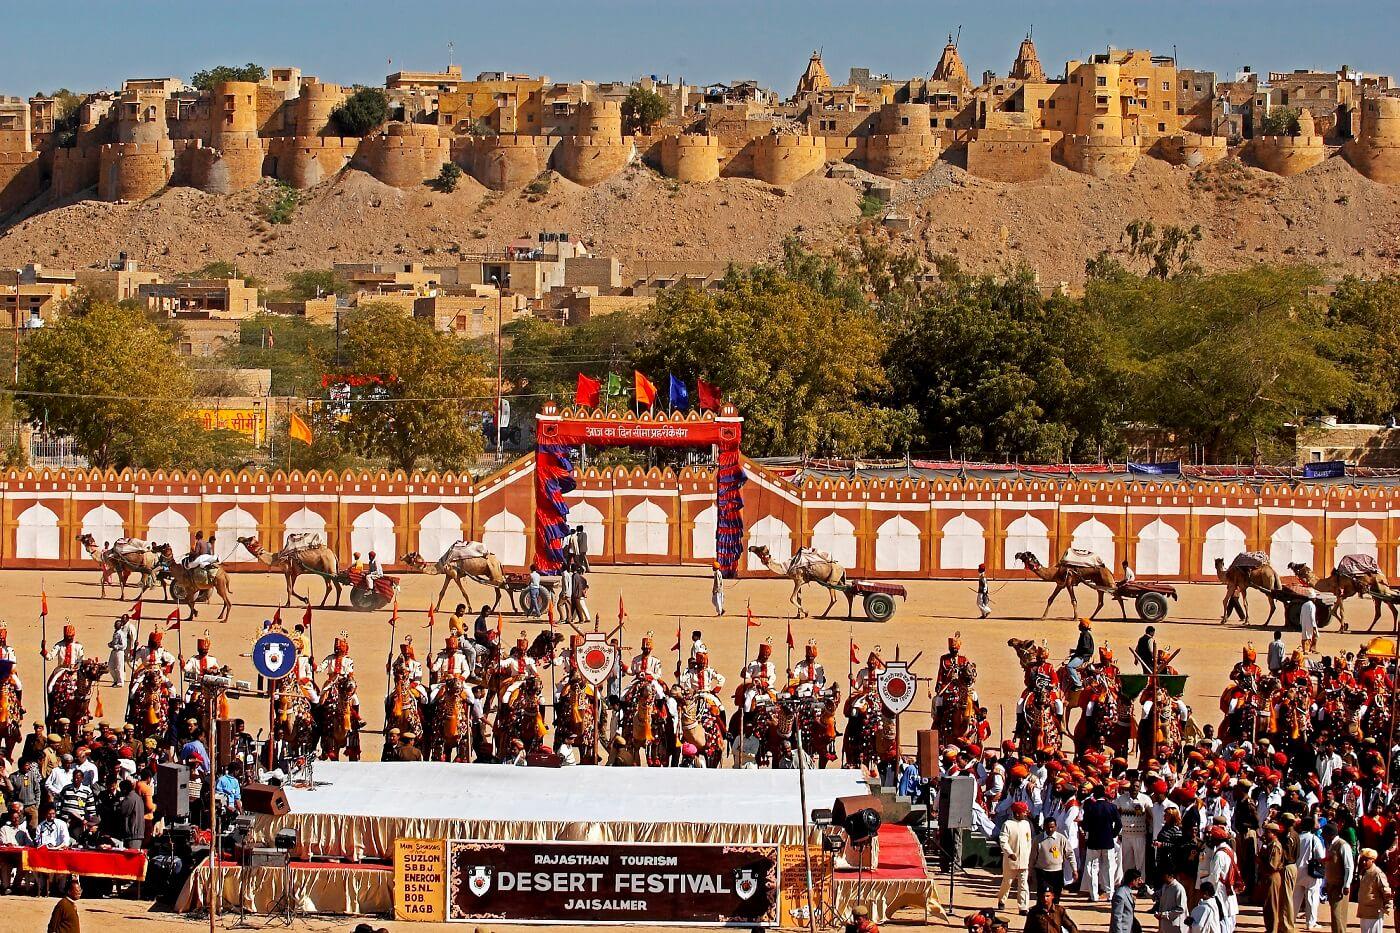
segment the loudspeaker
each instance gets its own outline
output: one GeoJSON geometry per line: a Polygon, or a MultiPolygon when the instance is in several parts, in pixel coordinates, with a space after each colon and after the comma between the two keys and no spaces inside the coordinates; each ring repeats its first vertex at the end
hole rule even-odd
{"type": "Polygon", "coordinates": [[[938,753],[939,736],[937,730],[917,730],[917,761],[920,774],[932,780],[940,774],[940,763],[938,753]]]}
{"type": "Polygon", "coordinates": [[[270,785],[250,782],[244,785],[242,792],[244,811],[253,813],[277,816],[281,816],[290,812],[290,807],[283,788],[270,785]]]}
{"type": "Polygon", "coordinates": [[[158,813],[167,820],[180,820],[187,819],[189,815],[189,770],[187,766],[176,763],[162,763],[157,766],[157,778],[155,790],[155,800],[158,813]]]}
{"type": "Polygon", "coordinates": [[[849,797],[837,798],[832,809],[833,824],[843,829],[853,845],[862,845],[877,833],[883,821],[883,804],[879,795],[858,795],[849,797]]]}
{"type": "Polygon", "coordinates": [[[976,780],[972,775],[943,775],[939,782],[938,816],[941,829],[959,829],[973,827],[972,818],[976,780]]]}
{"type": "Polygon", "coordinates": [[[215,724],[214,747],[213,751],[217,768],[221,771],[228,766],[233,757],[234,721],[227,719],[217,719],[215,724]]]}

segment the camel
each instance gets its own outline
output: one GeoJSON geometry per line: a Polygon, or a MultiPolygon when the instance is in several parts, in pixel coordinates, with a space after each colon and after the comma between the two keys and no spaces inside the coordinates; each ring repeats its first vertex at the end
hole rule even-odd
{"type": "Polygon", "coordinates": [[[425,574],[445,576],[436,601],[436,609],[440,610],[442,601],[450,584],[455,583],[466,602],[468,612],[472,611],[470,598],[462,583],[465,578],[495,589],[497,604],[508,583],[498,557],[478,545],[483,552],[483,556],[470,556],[454,555],[456,547],[449,549],[435,564],[429,564],[416,552],[405,555],[404,560],[407,565],[425,574]]]}
{"type": "MultiPolygon", "coordinates": [[[[1289,563],[1288,567],[1304,585],[1324,593],[1330,593],[1336,596],[1335,613],[1342,626],[1342,631],[1347,631],[1344,613],[1344,601],[1350,597],[1373,598],[1374,617],[1367,631],[1372,631],[1380,619],[1382,602],[1375,594],[1389,595],[1393,592],[1384,573],[1379,571],[1353,576],[1340,573],[1335,569],[1326,577],[1319,579],[1311,568],[1305,563],[1289,563]]],[[[1400,634],[1400,606],[1390,601],[1389,606],[1396,628],[1396,632],[1400,634]]]]}
{"type": "Polygon", "coordinates": [[[1044,566],[1032,552],[1019,552],[1013,556],[1029,571],[1042,580],[1054,583],[1055,587],[1048,600],[1041,618],[1046,618],[1054,601],[1062,590],[1067,591],[1072,607],[1071,619],[1079,617],[1075,587],[1081,584],[1091,587],[1098,593],[1098,605],[1089,618],[1094,618],[1103,607],[1106,594],[1114,593],[1115,583],[1112,571],[1103,565],[1089,567],[1072,566],[1061,562],[1052,569],[1044,566]]]}
{"type": "Polygon", "coordinates": [[[797,609],[797,619],[809,616],[801,600],[801,590],[808,583],[816,583],[827,588],[830,595],[830,602],[820,616],[825,618],[836,603],[836,591],[847,583],[846,570],[825,553],[809,548],[803,548],[785,565],[773,559],[768,548],[762,545],[755,545],[748,548],[772,573],[791,579],[793,583],[793,591],[789,600],[797,609]]]}
{"type": "Polygon", "coordinates": [[[1237,599],[1242,611],[1245,624],[1249,623],[1247,596],[1248,589],[1258,589],[1267,596],[1269,604],[1269,612],[1263,625],[1267,626],[1276,610],[1276,600],[1273,593],[1282,587],[1280,578],[1276,571],[1267,563],[1252,567],[1234,567],[1227,570],[1223,558],[1215,558],[1214,565],[1217,577],[1227,588],[1222,607],[1221,625],[1226,623],[1233,600],[1237,599]]]}
{"type": "Polygon", "coordinates": [[[303,597],[295,591],[295,580],[303,573],[309,573],[321,577],[326,585],[320,606],[324,608],[333,588],[336,596],[336,608],[341,607],[342,583],[337,575],[338,561],[335,551],[323,543],[308,547],[286,547],[274,554],[270,554],[261,545],[256,536],[238,537],[238,542],[256,558],[274,569],[280,569],[285,577],[287,593],[284,607],[289,607],[294,597],[309,606],[309,597],[303,597]]]}
{"type": "Polygon", "coordinates": [[[121,588],[120,599],[125,602],[125,590],[130,574],[135,573],[140,574],[140,595],[153,585],[158,562],[157,556],[146,543],[137,539],[126,539],[133,549],[127,552],[119,552],[114,546],[104,551],[99,548],[93,534],[80,534],[77,539],[87,553],[104,568],[101,580],[100,596],[104,599],[108,573],[114,573],[118,578],[121,588]]]}
{"type": "Polygon", "coordinates": [[[172,596],[178,587],[178,601],[184,603],[190,610],[190,621],[196,617],[195,603],[200,593],[211,590],[217,593],[224,602],[217,621],[227,621],[232,609],[228,574],[220,567],[216,566],[191,570],[183,562],[174,558],[170,544],[159,545],[158,553],[163,560],[172,578],[172,596]]]}

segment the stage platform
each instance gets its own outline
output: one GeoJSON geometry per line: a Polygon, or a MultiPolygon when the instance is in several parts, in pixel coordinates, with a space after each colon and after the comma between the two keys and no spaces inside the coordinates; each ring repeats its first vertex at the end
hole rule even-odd
{"type": "Polygon", "coordinates": [[[834,882],[835,906],[840,916],[848,916],[853,907],[863,903],[869,907],[872,920],[877,923],[885,922],[897,910],[903,907],[921,908],[926,924],[931,912],[947,920],[946,912],[935,894],[935,881],[927,875],[922,849],[916,836],[908,826],[885,825],[880,828],[878,836],[879,858],[877,869],[858,873],[850,869],[837,871],[834,882]]]}
{"type": "MultiPolygon", "coordinates": [[[[226,915],[242,910],[254,914],[278,913],[283,910],[284,894],[289,888],[294,911],[305,914],[390,915],[393,911],[393,868],[388,865],[294,862],[285,870],[279,867],[240,868],[239,863],[220,860],[216,889],[221,895],[220,912],[226,915]]],[[[205,907],[210,867],[207,860],[193,871],[176,902],[175,909],[178,914],[205,907]]]]}
{"type": "MultiPolygon", "coordinates": [[[[391,861],[396,838],[732,843],[802,843],[802,816],[797,770],[619,768],[583,766],[556,769],[428,762],[320,762],[314,767],[315,789],[288,787],[289,815],[256,817],[251,836],[253,845],[270,846],[277,829],[292,827],[298,831],[297,858],[391,861]]],[[[807,770],[807,809],[828,808],[836,798],[869,792],[860,770],[807,770]]]]}

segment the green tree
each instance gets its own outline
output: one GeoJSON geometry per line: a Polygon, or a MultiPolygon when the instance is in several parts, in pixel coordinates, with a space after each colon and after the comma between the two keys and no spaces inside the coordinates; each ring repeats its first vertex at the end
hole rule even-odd
{"type": "Polygon", "coordinates": [[[1380,422],[1400,409],[1400,277],[1392,274],[1375,279],[1363,279],[1349,275],[1339,283],[1329,303],[1328,316],[1333,327],[1338,329],[1338,359],[1354,377],[1356,389],[1348,405],[1340,413],[1345,420],[1353,422],[1380,422]]]}
{"type": "Polygon", "coordinates": [[[1296,136],[1300,134],[1300,120],[1301,112],[1298,108],[1284,107],[1276,107],[1269,110],[1261,121],[1261,134],[1265,136],[1296,136]]]}
{"type": "Polygon", "coordinates": [[[941,455],[951,451],[970,458],[1038,462],[1093,459],[1122,451],[1115,426],[1118,393],[1106,390],[1106,369],[1093,324],[1078,303],[1063,297],[1043,298],[1031,272],[1023,268],[1001,276],[969,276],[947,264],[939,283],[913,300],[894,328],[885,360],[899,400],[918,410],[928,447],[941,455]]]}
{"type": "Polygon", "coordinates": [[[356,373],[381,375],[386,381],[374,391],[378,400],[355,400],[345,421],[317,419],[322,426],[336,425],[344,449],[365,457],[384,458],[393,466],[409,472],[426,460],[440,469],[462,470],[482,452],[481,413],[492,408],[493,386],[484,377],[485,361],[472,345],[411,318],[393,304],[375,303],[361,306],[349,317],[342,340],[344,357],[352,362],[356,373]]]}
{"type": "Polygon", "coordinates": [[[331,295],[344,294],[349,290],[349,282],[333,270],[319,270],[310,269],[289,273],[286,277],[287,287],[284,293],[292,300],[308,300],[331,295]]]}
{"type": "Polygon", "coordinates": [[[623,130],[628,134],[636,132],[649,133],[654,125],[667,117],[670,113],[670,103],[661,95],[655,91],[639,87],[632,87],[622,102],[623,130]]]}
{"type": "Polygon", "coordinates": [[[237,344],[226,345],[219,360],[225,365],[236,368],[268,369],[271,373],[271,394],[309,396],[320,392],[324,361],[334,359],[336,340],[333,326],[308,322],[304,317],[269,314],[259,314],[241,322],[240,339],[237,344]]]}
{"type": "Polygon", "coordinates": [[[435,188],[444,193],[451,193],[455,191],[463,175],[462,169],[455,163],[450,161],[443,164],[438,175],[432,183],[435,188]]]}
{"type": "Polygon", "coordinates": [[[1280,434],[1282,425],[1344,405],[1356,391],[1353,377],[1336,361],[1343,332],[1328,323],[1326,305],[1314,295],[1321,278],[1313,268],[1258,266],[1242,271],[1198,277],[1090,282],[1083,303],[1099,322],[1112,365],[1127,395],[1130,418],[1171,432],[1181,444],[1197,445],[1208,463],[1290,455],[1280,434]]]}
{"type": "Polygon", "coordinates": [[[390,113],[389,98],[384,90],[371,87],[363,87],[358,89],[341,104],[332,111],[331,118],[340,130],[343,136],[356,137],[364,136],[387,121],[390,113]]]}
{"type": "MultiPolygon", "coordinates": [[[[603,380],[609,371],[622,376],[629,375],[648,346],[648,315],[622,311],[589,319],[576,326],[566,327],[536,318],[522,318],[509,324],[503,329],[505,379],[523,398],[517,407],[518,421],[537,409],[547,397],[566,405],[573,401],[579,373],[603,380]]],[[[627,399],[613,401],[627,408],[627,399]]]]}
{"type": "Polygon", "coordinates": [[[66,316],[27,337],[23,348],[19,387],[30,421],[72,438],[94,466],[121,468],[218,467],[245,462],[249,451],[241,436],[225,431],[204,431],[191,414],[193,378],[180,360],[168,336],[139,313],[94,300],[82,314],[66,316]]]}
{"type": "Polygon", "coordinates": [[[788,246],[783,262],[742,271],[732,268],[718,288],[702,290],[685,287],[669,288],[658,297],[650,315],[648,342],[639,361],[648,372],[707,377],[745,416],[745,450],[759,456],[800,453],[860,455],[905,450],[914,436],[914,412],[886,405],[889,387],[880,361],[887,342],[875,314],[856,287],[830,262],[788,246]]]}
{"type": "Polygon", "coordinates": [[[206,92],[210,91],[219,84],[226,82],[260,82],[268,75],[262,66],[252,63],[240,67],[222,65],[197,72],[191,79],[191,85],[198,90],[206,92]]]}

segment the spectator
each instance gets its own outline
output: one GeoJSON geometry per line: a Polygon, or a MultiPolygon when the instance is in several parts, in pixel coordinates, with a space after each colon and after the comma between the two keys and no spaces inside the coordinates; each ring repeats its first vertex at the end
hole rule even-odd
{"type": "Polygon", "coordinates": [[[101,784],[98,766],[91,760],[92,750],[88,745],[79,745],[74,752],[75,763],[74,770],[83,773],[86,778],[87,787],[98,788],[101,784]]]}
{"type": "Polygon", "coordinates": [[[1097,902],[1108,898],[1118,869],[1116,844],[1123,825],[1118,808],[1108,800],[1104,789],[1100,785],[1094,792],[1094,798],[1086,804],[1081,825],[1086,853],[1081,889],[1090,896],[1090,901],[1097,902]]]}
{"type": "Polygon", "coordinates": [[[1204,880],[1197,886],[1201,897],[1190,915],[1190,933],[1223,933],[1220,904],[1213,883],[1204,880]]]}
{"type": "Polygon", "coordinates": [[[1312,931],[1316,929],[1322,880],[1325,875],[1325,845],[1316,830],[1316,819],[1312,816],[1305,816],[1299,824],[1299,845],[1296,863],[1297,873],[1297,883],[1293,893],[1293,907],[1295,915],[1301,911],[1305,930],[1312,931]]]}
{"type": "Polygon", "coordinates": [[[118,806],[120,821],[123,830],[121,835],[124,847],[128,849],[138,849],[142,848],[146,833],[146,811],[144,799],[131,780],[124,780],[120,786],[123,795],[118,806]]]}
{"type": "MultiPolygon", "coordinates": [[[[25,819],[24,811],[17,802],[11,802],[8,807],[4,822],[0,826],[0,846],[17,847],[29,847],[34,843],[25,819]]],[[[0,865],[0,894],[17,894],[20,871],[18,862],[2,861],[0,865]]]]}
{"type": "Polygon", "coordinates": [[[194,779],[210,773],[212,769],[210,755],[202,740],[201,730],[197,726],[191,730],[189,739],[181,746],[179,758],[181,762],[188,764],[191,768],[191,778],[194,779]]]}
{"type": "Polygon", "coordinates": [[[1363,848],[1360,853],[1358,864],[1359,881],[1358,885],[1357,914],[1360,924],[1361,933],[1383,933],[1386,914],[1391,910],[1392,891],[1384,873],[1376,863],[1377,851],[1370,848],[1363,848]]]}
{"type": "Polygon", "coordinates": [[[1055,893],[1057,905],[1063,889],[1066,874],[1074,875],[1074,847],[1060,829],[1057,819],[1053,816],[1047,816],[1044,821],[1044,832],[1035,849],[1034,864],[1037,892],[1049,888],[1055,893]]]}
{"type": "Polygon", "coordinates": [[[1138,869],[1129,869],[1123,872],[1122,880],[1113,895],[1110,914],[1109,933],[1140,933],[1140,926],[1135,917],[1137,891],[1142,886],[1142,875],[1138,869]]]}
{"type": "Polygon", "coordinates": [[[233,761],[215,783],[215,792],[219,795],[224,814],[234,816],[242,812],[241,781],[243,770],[242,762],[233,761]]]}
{"type": "Polygon", "coordinates": [[[48,745],[46,728],[42,722],[33,722],[31,733],[25,736],[21,751],[21,760],[28,758],[40,759],[48,745]]]}
{"type": "Polygon", "coordinates": [[[1029,910],[1028,878],[1033,846],[1028,804],[1018,800],[1011,805],[1009,818],[1003,823],[998,839],[1002,854],[1002,881],[998,892],[997,909],[1005,909],[1005,900],[1014,882],[1018,889],[1019,913],[1024,916],[1029,910]]]}
{"type": "Polygon", "coordinates": [[[49,771],[45,784],[49,798],[53,800],[58,798],[71,781],[74,771],[74,760],[72,754],[64,754],[59,757],[60,764],[49,771]]]}
{"type": "Polygon", "coordinates": [[[40,771],[38,757],[29,756],[21,759],[20,769],[10,777],[10,800],[19,804],[24,812],[26,820],[31,831],[36,827],[39,819],[39,807],[42,800],[44,781],[40,771]]]}
{"type": "Polygon", "coordinates": [[[76,902],[82,897],[82,886],[78,876],[74,875],[68,879],[64,896],[57,902],[50,917],[46,933],[80,933],[80,920],[76,902]]]}
{"type": "Polygon", "coordinates": [[[42,817],[33,836],[35,847],[61,849],[71,847],[71,839],[67,824],[57,816],[57,809],[52,802],[44,805],[41,811],[42,817]]]}
{"type": "Polygon", "coordinates": [[[119,848],[116,840],[102,830],[99,819],[96,813],[90,813],[73,840],[73,848],[94,850],[119,848]]]}
{"type": "Polygon", "coordinates": [[[1326,844],[1326,853],[1324,859],[1324,879],[1329,908],[1331,933],[1346,933],[1351,915],[1351,907],[1349,896],[1355,873],[1355,865],[1352,847],[1339,832],[1335,822],[1330,822],[1324,827],[1323,838],[1326,844]]]}
{"type": "Polygon", "coordinates": [[[60,814],[73,825],[82,826],[93,806],[95,795],[93,788],[87,784],[85,772],[74,770],[71,780],[59,795],[56,802],[60,814]]]}
{"type": "Polygon", "coordinates": [[[1175,865],[1171,865],[1163,874],[1155,913],[1159,922],[1159,933],[1187,933],[1190,923],[1188,898],[1186,890],[1180,879],[1181,870],[1175,865]]]}
{"type": "Polygon", "coordinates": [[[1060,903],[1058,890],[1045,886],[1039,890],[1037,902],[1031,909],[1027,917],[1024,930],[1029,933],[1079,933],[1078,927],[1060,903]]]}

